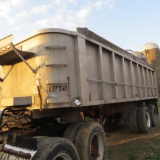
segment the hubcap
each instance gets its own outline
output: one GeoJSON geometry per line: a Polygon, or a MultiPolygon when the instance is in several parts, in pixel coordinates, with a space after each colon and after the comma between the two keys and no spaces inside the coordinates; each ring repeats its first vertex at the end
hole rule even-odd
{"type": "Polygon", "coordinates": [[[92,137],[90,144],[90,156],[91,160],[102,160],[104,152],[104,143],[102,138],[100,134],[101,133],[96,132],[92,137]]]}
{"type": "Polygon", "coordinates": [[[150,116],[148,112],[146,112],[146,123],[148,128],[150,128],[151,127],[151,123],[150,116]]]}

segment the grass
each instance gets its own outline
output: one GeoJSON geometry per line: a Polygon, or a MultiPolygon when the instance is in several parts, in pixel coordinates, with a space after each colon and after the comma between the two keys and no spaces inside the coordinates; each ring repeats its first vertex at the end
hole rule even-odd
{"type": "MultiPolygon", "coordinates": [[[[160,160],[160,153],[151,153],[149,156],[143,157],[143,160],[160,160]]],[[[128,159],[129,160],[139,160],[138,156],[134,155],[130,155],[128,159]]]]}
{"type": "MultiPolygon", "coordinates": [[[[144,160],[160,160],[160,155],[159,151],[155,151],[157,150],[153,151],[155,150],[152,151],[154,152],[149,154],[151,155],[144,157],[144,160]]],[[[160,112],[160,98],[158,101],[158,108],[160,112]]],[[[135,156],[134,155],[132,159],[128,159],[130,160],[137,160],[135,156]],[[135,158],[136,159],[134,159],[134,158],[135,158]]],[[[158,144],[160,143],[160,141],[157,141],[158,144]]],[[[159,114],[160,114],[160,113],[159,112],[159,114]]],[[[158,150],[159,150],[159,149],[158,148],[158,150]]],[[[158,145],[158,146],[159,146],[159,145],[158,145]]]]}
{"type": "Polygon", "coordinates": [[[160,137],[155,137],[157,138],[153,138],[149,140],[148,141],[147,143],[142,141],[141,142],[141,143],[135,146],[134,150],[132,150],[132,151],[129,156],[129,153],[128,156],[128,160],[141,160],[139,159],[144,160],[160,160],[160,137]]]}
{"type": "Polygon", "coordinates": [[[137,156],[133,155],[131,155],[128,160],[137,160],[137,156]]]}
{"type": "Polygon", "coordinates": [[[143,160],[160,160],[160,153],[156,154],[153,154],[149,156],[145,157],[145,159],[143,160]]]}

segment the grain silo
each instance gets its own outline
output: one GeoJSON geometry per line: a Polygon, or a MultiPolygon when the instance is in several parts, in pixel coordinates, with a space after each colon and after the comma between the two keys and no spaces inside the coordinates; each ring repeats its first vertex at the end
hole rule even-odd
{"type": "Polygon", "coordinates": [[[145,55],[147,62],[153,66],[155,70],[157,75],[157,80],[159,93],[160,95],[160,50],[158,45],[154,43],[146,43],[142,49],[142,50],[141,52],[145,55]]]}

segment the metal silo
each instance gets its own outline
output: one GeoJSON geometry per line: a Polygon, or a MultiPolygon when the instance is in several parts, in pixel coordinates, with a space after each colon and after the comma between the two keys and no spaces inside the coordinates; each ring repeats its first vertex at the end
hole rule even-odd
{"type": "Polygon", "coordinates": [[[157,76],[158,90],[160,94],[160,50],[158,45],[154,43],[146,43],[142,49],[142,51],[141,51],[145,56],[147,60],[147,62],[153,66],[155,70],[157,76]]]}

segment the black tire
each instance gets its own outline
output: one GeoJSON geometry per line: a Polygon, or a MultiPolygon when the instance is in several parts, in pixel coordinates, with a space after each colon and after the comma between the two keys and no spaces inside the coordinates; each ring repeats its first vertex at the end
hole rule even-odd
{"type": "Polygon", "coordinates": [[[151,120],[148,108],[146,106],[142,106],[138,108],[138,112],[137,116],[138,126],[141,133],[148,133],[150,131],[151,127],[151,120]]]}
{"type": "Polygon", "coordinates": [[[102,127],[99,123],[93,122],[86,122],[88,123],[84,123],[80,128],[78,132],[75,140],[75,144],[77,148],[79,155],[80,159],[83,160],[105,160],[107,159],[106,150],[106,137],[104,131],[102,127]]]}
{"type": "Polygon", "coordinates": [[[37,144],[38,144],[42,141],[48,137],[45,136],[35,136],[37,137],[33,137],[37,139],[37,144]]]}
{"type": "Polygon", "coordinates": [[[138,108],[136,107],[132,109],[131,108],[129,115],[129,124],[131,131],[135,133],[139,133],[140,131],[138,126],[137,117],[138,108]]]}
{"type": "Polygon", "coordinates": [[[46,137],[45,139],[41,137],[40,140],[40,141],[38,139],[36,140],[40,142],[38,144],[37,147],[37,152],[33,158],[33,160],[59,160],[57,159],[66,160],[79,160],[79,157],[76,149],[73,143],[65,138],[55,137],[46,137]]]}
{"type": "Polygon", "coordinates": [[[78,123],[72,123],[72,124],[68,126],[63,135],[63,137],[68,139],[72,142],[75,143],[75,139],[78,131],[79,131],[79,129],[84,123],[85,122],[80,122],[78,123]]]}
{"type": "Polygon", "coordinates": [[[150,104],[148,107],[149,111],[152,124],[152,127],[156,127],[158,123],[158,113],[157,109],[154,104],[150,104]]]}

